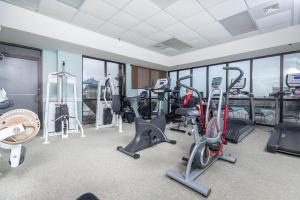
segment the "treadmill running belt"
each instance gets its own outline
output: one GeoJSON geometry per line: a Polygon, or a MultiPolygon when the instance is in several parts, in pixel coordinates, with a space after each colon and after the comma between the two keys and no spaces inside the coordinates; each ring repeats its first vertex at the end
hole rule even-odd
{"type": "Polygon", "coordinates": [[[300,131],[299,129],[297,130],[282,130],[279,141],[278,145],[280,151],[288,152],[294,154],[300,155],[300,131]]]}
{"type": "Polygon", "coordinates": [[[226,136],[226,140],[233,143],[238,143],[252,131],[254,130],[254,125],[250,125],[249,122],[242,120],[229,120],[227,126],[226,136]]]}

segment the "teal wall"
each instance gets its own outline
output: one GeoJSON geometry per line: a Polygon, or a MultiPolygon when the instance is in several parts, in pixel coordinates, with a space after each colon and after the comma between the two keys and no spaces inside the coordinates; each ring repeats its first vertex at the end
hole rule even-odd
{"type": "MultiPolygon", "coordinates": [[[[59,51],[55,51],[43,50],[42,56],[43,64],[43,97],[43,103],[45,103],[47,82],[47,78],[49,73],[59,71],[61,70],[62,62],[65,61],[65,70],[70,73],[76,76],[77,80],[77,88],[78,114],[80,121],[82,118],[82,55],[80,54],[76,54],[58,50],[59,51]]],[[[55,96],[56,92],[55,88],[51,87],[50,96],[55,96]]]]}

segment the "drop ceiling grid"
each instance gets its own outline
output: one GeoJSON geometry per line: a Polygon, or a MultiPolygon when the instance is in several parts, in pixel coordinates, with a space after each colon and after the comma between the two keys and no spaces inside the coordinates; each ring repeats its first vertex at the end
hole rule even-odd
{"type": "MultiPolygon", "coordinates": [[[[119,38],[129,43],[153,50],[155,49],[149,47],[163,39],[171,39],[173,36],[195,47],[190,50],[194,50],[232,40],[246,37],[274,30],[292,25],[294,15],[291,16],[289,20],[281,21],[277,24],[273,22],[274,24],[262,23],[258,26],[259,21],[253,19],[250,12],[250,16],[259,30],[252,33],[235,36],[230,35],[220,22],[220,20],[234,15],[243,11],[248,11],[258,6],[271,1],[285,2],[291,0],[180,0],[174,1],[168,6],[161,6],[151,0],[84,0],[78,9],[66,4],[61,1],[47,0],[0,0],[7,2],[53,17],[106,35],[112,37],[119,38]],[[120,26],[119,20],[113,20],[120,14],[130,16],[128,22],[131,26],[120,26]],[[106,14],[95,12],[102,8],[91,6],[87,12],[85,4],[96,5],[102,5],[107,8],[104,13],[106,14]],[[159,19],[163,16],[163,20],[159,19]]],[[[172,55],[180,54],[184,52],[178,51],[172,55]]],[[[290,10],[292,13],[293,9],[291,6],[290,10]]],[[[158,50],[159,53],[165,53],[158,50]]]]}

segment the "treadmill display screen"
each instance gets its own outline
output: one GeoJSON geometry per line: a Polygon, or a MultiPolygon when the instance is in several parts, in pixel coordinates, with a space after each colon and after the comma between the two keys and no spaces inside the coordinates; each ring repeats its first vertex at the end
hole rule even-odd
{"type": "MultiPolygon", "coordinates": [[[[246,84],[246,78],[241,78],[243,79],[238,80],[232,88],[233,89],[244,89],[246,84]]],[[[231,83],[233,83],[234,79],[233,80],[232,78],[231,83]]]]}
{"type": "Polygon", "coordinates": [[[295,75],[294,78],[296,80],[300,80],[300,75],[295,75]]]}
{"type": "Polygon", "coordinates": [[[286,83],[290,88],[293,87],[300,87],[300,73],[296,73],[298,74],[287,74],[286,79],[286,83]]]}

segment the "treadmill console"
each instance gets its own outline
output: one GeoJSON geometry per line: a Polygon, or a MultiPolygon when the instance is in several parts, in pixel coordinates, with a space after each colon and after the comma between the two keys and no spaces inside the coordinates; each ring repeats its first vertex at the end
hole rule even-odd
{"type": "MultiPolygon", "coordinates": [[[[234,86],[233,85],[232,89],[244,89],[246,84],[246,78],[241,78],[243,79],[238,80],[234,86]]],[[[231,84],[234,80],[233,78],[231,81],[231,84]]]]}
{"type": "Polygon", "coordinates": [[[300,87],[300,73],[296,73],[298,74],[287,74],[286,77],[286,83],[290,89],[291,88],[300,87]]]}
{"type": "Polygon", "coordinates": [[[222,77],[216,77],[214,78],[213,78],[211,87],[212,86],[214,88],[219,88],[222,82],[222,77]]]}
{"type": "Polygon", "coordinates": [[[162,92],[164,92],[166,88],[167,90],[169,87],[169,79],[167,78],[162,78],[164,79],[159,79],[157,80],[155,85],[153,89],[153,91],[157,93],[162,92]]]}

